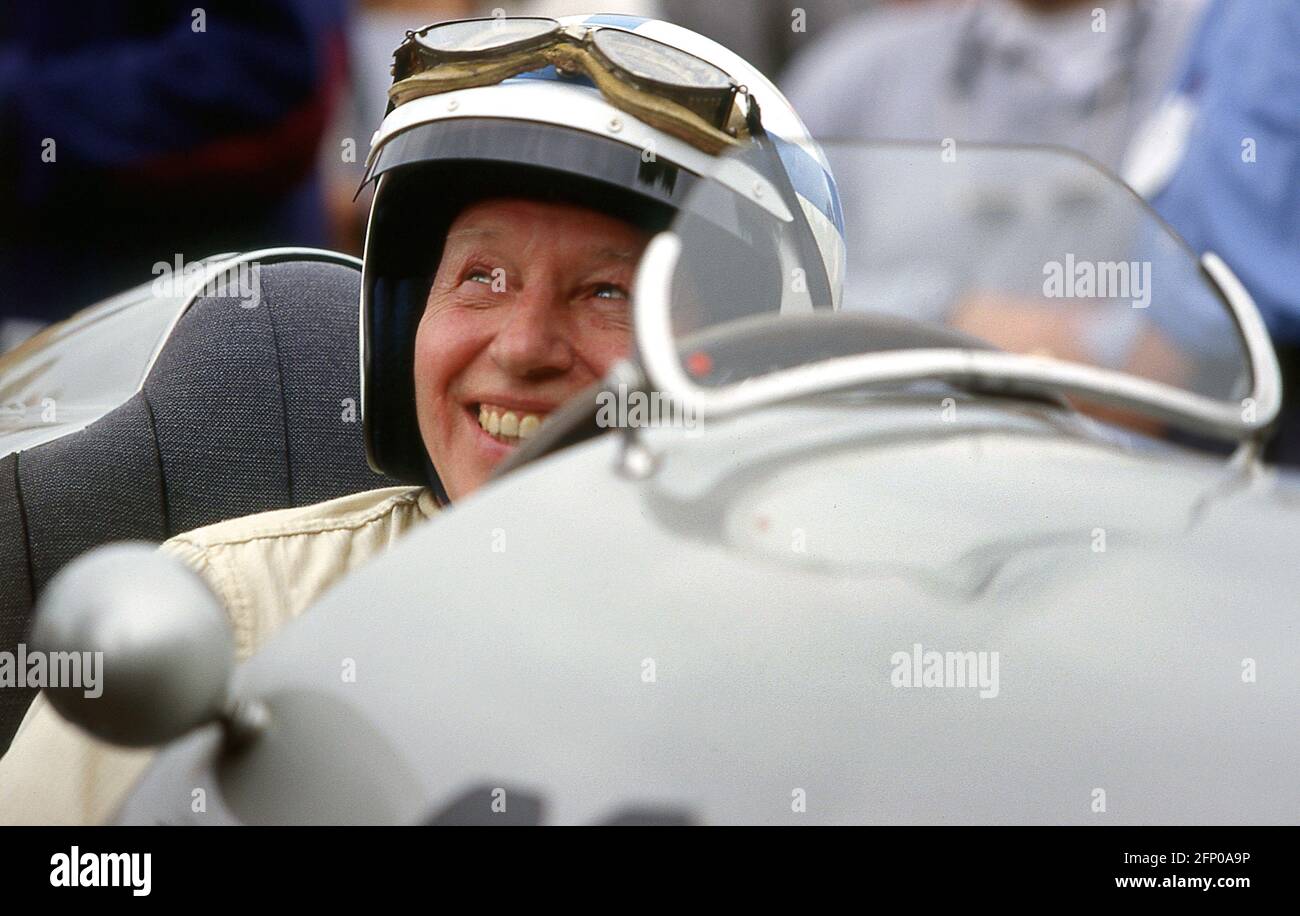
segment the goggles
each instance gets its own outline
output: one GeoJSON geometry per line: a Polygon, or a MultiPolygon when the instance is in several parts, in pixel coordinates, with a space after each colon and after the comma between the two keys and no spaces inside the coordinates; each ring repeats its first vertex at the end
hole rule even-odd
{"type": "Polygon", "coordinates": [[[585,75],[612,104],[651,125],[714,155],[749,138],[750,100],[746,89],[720,68],[696,56],[641,35],[611,26],[563,25],[555,19],[538,17],[496,17],[442,22],[408,34],[394,55],[393,84],[389,90],[390,110],[413,99],[461,89],[493,85],[520,74],[552,65],[563,75],[585,75]]]}

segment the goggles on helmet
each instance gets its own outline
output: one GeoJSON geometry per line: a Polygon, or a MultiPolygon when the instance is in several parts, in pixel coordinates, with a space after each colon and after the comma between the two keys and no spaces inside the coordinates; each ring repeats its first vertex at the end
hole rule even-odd
{"type": "Polygon", "coordinates": [[[393,83],[389,91],[390,109],[418,97],[493,84],[552,64],[563,75],[585,75],[612,104],[646,122],[713,155],[748,138],[749,97],[746,89],[720,68],[696,56],[633,32],[610,26],[563,25],[555,19],[539,17],[498,17],[441,22],[410,33],[394,54],[393,83]]]}

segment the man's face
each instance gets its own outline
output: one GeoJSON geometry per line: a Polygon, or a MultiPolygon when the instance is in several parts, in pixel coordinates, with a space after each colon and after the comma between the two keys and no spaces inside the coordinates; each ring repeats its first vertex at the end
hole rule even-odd
{"type": "Polygon", "coordinates": [[[493,199],[469,206],[452,224],[416,337],[414,370],[417,414],[423,442],[451,499],[459,499],[484,483],[494,468],[521,440],[534,435],[538,424],[570,397],[604,375],[614,362],[628,353],[631,335],[629,291],[636,264],[648,240],[648,234],[620,220],[579,206],[517,199],[493,199]]]}

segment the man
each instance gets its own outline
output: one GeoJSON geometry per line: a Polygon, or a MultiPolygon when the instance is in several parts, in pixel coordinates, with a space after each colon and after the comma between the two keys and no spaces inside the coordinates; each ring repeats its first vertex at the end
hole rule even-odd
{"type": "Polygon", "coordinates": [[[1196,23],[1204,0],[936,0],[871,11],[806,48],[781,82],[816,137],[930,141],[987,142],[1064,145],[1081,151],[1113,169],[1118,168],[1134,135],[1161,99],[1196,23]]]}
{"type": "MultiPolygon", "coordinates": [[[[225,522],[175,537],[162,547],[197,570],[227,609],[242,658],[336,581],[448,504],[472,494],[560,403],[603,376],[629,349],[631,329],[629,294],[635,263],[652,234],[667,225],[699,175],[735,192],[724,213],[745,236],[795,237],[809,286],[829,303],[837,299],[843,241],[833,180],[795,113],[760,73],[715,43],[668,23],[600,15],[538,26],[538,20],[484,20],[444,24],[411,34],[396,56],[391,110],[374,142],[367,176],[376,180],[362,277],[363,414],[369,457],[375,468],[412,484],[225,522]],[[779,213],[800,215],[778,230],[779,213]]],[[[0,765],[0,821],[93,823],[109,818],[152,754],[97,743],[59,718],[42,696],[34,704],[0,765]]]]}
{"type": "Polygon", "coordinates": [[[1277,432],[1266,455],[1271,462],[1300,466],[1300,230],[1300,4],[1279,0],[1245,4],[1218,0],[1210,7],[1163,117],[1155,120],[1153,141],[1166,150],[1167,169],[1149,190],[1154,208],[1198,251],[1212,250],[1224,258],[1251,292],[1273,338],[1283,372],[1285,401],[1277,432]]]}

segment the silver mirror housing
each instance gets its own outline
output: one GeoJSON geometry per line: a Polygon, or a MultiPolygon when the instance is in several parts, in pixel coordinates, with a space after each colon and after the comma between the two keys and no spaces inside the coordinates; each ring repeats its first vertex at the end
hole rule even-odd
{"type": "Polygon", "coordinates": [[[150,747],[179,737],[196,727],[222,717],[226,708],[235,658],[233,637],[219,602],[198,575],[151,544],[126,542],[96,547],[69,564],[54,577],[38,601],[31,636],[31,648],[46,655],[48,665],[78,663],[85,670],[98,671],[95,685],[48,684],[44,691],[50,702],[65,718],[99,738],[122,746],[150,747]]]}

